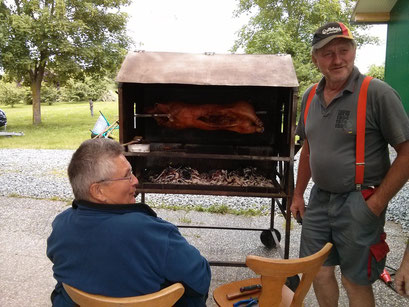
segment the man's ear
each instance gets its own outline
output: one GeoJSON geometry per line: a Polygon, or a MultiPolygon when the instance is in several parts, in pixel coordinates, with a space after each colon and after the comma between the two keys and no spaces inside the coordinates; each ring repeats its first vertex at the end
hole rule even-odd
{"type": "Polygon", "coordinates": [[[312,53],[311,57],[313,64],[317,67],[318,67],[317,64],[317,59],[316,58],[312,53]]]}
{"type": "Polygon", "coordinates": [[[103,203],[106,201],[106,197],[104,195],[103,190],[101,185],[97,183],[92,183],[89,189],[90,195],[95,203],[103,203]]]}

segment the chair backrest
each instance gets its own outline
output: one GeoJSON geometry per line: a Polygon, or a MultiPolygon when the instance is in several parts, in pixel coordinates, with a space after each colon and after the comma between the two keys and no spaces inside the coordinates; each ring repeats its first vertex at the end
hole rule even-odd
{"type": "Polygon", "coordinates": [[[149,294],[138,296],[118,298],[116,297],[110,297],[94,294],[90,294],[63,283],[63,287],[74,302],[81,307],[116,307],[120,306],[135,307],[149,307],[153,306],[164,307],[169,307],[174,305],[184,292],[184,286],[180,283],[176,283],[157,292],[149,294]]]}
{"type": "Polygon", "coordinates": [[[261,307],[268,306],[280,306],[282,299],[282,293],[287,277],[293,276],[298,274],[302,274],[300,282],[292,298],[290,306],[295,307],[302,306],[303,301],[311,286],[312,282],[329,253],[332,247],[332,243],[327,243],[320,251],[310,256],[294,259],[273,259],[250,255],[246,259],[246,265],[261,277],[262,290],[259,299],[259,304],[261,307]]]}

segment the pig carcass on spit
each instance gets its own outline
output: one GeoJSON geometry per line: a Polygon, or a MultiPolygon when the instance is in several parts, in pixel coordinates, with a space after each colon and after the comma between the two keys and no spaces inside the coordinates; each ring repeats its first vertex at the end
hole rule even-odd
{"type": "Polygon", "coordinates": [[[168,117],[155,117],[155,119],[160,126],[176,129],[180,129],[195,128],[205,130],[225,130],[232,131],[243,134],[261,133],[264,131],[263,122],[257,116],[252,105],[245,101],[239,101],[229,104],[222,105],[214,104],[189,104],[181,102],[176,102],[156,103],[155,106],[147,109],[145,113],[152,114],[168,114],[168,117]]]}

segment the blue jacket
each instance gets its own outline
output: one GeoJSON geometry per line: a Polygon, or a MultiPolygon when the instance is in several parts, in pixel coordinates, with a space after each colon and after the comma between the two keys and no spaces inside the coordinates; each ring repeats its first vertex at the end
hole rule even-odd
{"type": "Polygon", "coordinates": [[[157,217],[155,212],[148,206],[144,204],[120,205],[110,205],[96,204],[84,201],[74,201],[72,207],[59,214],[52,223],[52,232],[47,241],[47,255],[53,263],[54,278],[58,281],[52,296],[53,306],[75,306],[61,285],[63,282],[87,292],[109,296],[118,297],[135,296],[155,292],[175,282],[181,282],[185,287],[185,293],[180,302],[179,306],[204,306],[210,284],[211,274],[209,264],[196,248],[189,244],[174,225],[157,217]]]}

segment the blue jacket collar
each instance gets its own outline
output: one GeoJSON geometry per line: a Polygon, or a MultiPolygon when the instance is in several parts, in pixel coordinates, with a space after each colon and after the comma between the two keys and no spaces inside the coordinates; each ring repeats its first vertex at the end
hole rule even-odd
{"type": "Polygon", "coordinates": [[[147,205],[143,203],[129,204],[100,204],[87,201],[83,200],[74,200],[72,203],[72,207],[74,210],[79,209],[91,210],[102,211],[121,214],[131,212],[139,212],[147,214],[154,217],[158,217],[156,213],[152,208],[147,205]]]}

